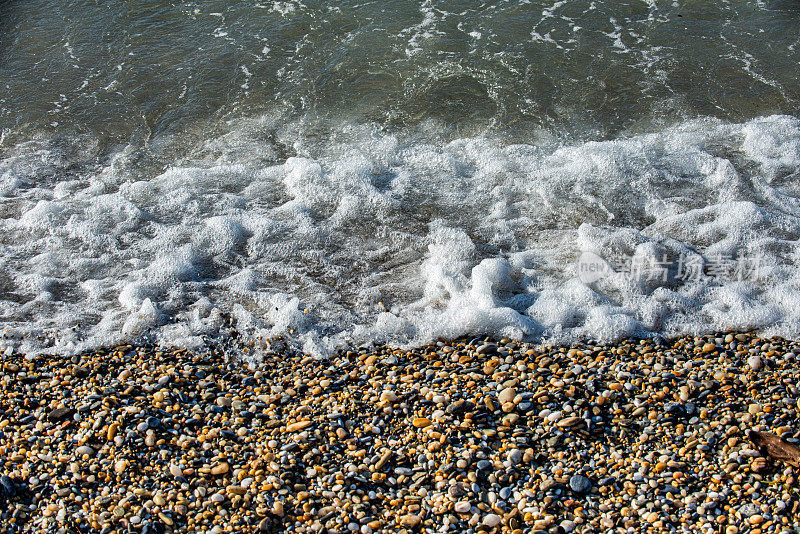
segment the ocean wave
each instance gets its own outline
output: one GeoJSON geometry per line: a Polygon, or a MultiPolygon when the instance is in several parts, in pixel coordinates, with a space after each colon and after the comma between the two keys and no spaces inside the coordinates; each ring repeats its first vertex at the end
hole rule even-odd
{"type": "MultiPolygon", "coordinates": [[[[768,335],[797,336],[800,315],[798,170],[800,166],[800,120],[790,116],[769,116],[736,125],[708,118],[688,121],[660,131],[606,142],[514,144],[482,136],[445,141],[430,125],[392,133],[371,124],[342,124],[330,136],[318,137],[262,119],[237,122],[224,135],[197,145],[156,172],[141,171],[142,148],[127,146],[105,155],[97,142],[85,136],[56,140],[42,137],[7,147],[0,162],[0,264],[1,350],[68,353],[131,340],[149,340],[173,346],[195,346],[234,327],[245,340],[267,344],[280,336],[319,356],[348,344],[379,342],[408,345],[472,334],[565,341],[586,337],[601,340],[731,329],[756,329],[768,335]],[[587,278],[586,265],[597,268],[587,278]]],[[[170,139],[163,139],[164,153],[171,154],[170,139]]]]}

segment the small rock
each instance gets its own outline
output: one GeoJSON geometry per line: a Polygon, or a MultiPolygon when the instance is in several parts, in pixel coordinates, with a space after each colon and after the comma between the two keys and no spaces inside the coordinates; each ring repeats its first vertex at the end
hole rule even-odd
{"type": "Polygon", "coordinates": [[[483,524],[489,528],[493,528],[501,523],[502,519],[499,515],[495,514],[487,514],[483,519],[483,524]]]}
{"type": "Polygon", "coordinates": [[[461,483],[456,483],[451,485],[448,489],[448,495],[454,500],[463,496],[467,493],[461,483]]]}
{"type": "Polygon", "coordinates": [[[53,422],[59,422],[67,419],[73,416],[76,410],[68,407],[60,407],[62,408],[57,408],[49,412],[47,416],[48,421],[53,422]]]}
{"type": "Polygon", "coordinates": [[[129,464],[129,463],[127,459],[121,459],[116,461],[114,465],[114,469],[117,474],[122,474],[127,468],[129,464]]]}
{"type": "Polygon", "coordinates": [[[571,489],[577,493],[586,493],[590,491],[592,487],[592,482],[586,477],[582,475],[576,474],[571,477],[569,481],[569,485],[571,489]]]}
{"type": "Polygon", "coordinates": [[[89,446],[85,445],[78,447],[75,451],[75,453],[79,456],[85,456],[83,455],[93,456],[95,452],[93,448],[89,446]]]}
{"type": "Polygon", "coordinates": [[[378,461],[375,465],[375,471],[380,471],[384,466],[392,455],[392,449],[387,449],[381,456],[378,461]]]}
{"type": "Polygon", "coordinates": [[[487,354],[485,355],[493,354],[497,352],[497,347],[493,344],[488,343],[482,345],[476,350],[477,354],[487,354]]]}
{"type": "Polygon", "coordinates": [[[555,424],[560,428],[571,428],[580,424],[584,421],[581,418],[576,416],[572,416],[560,420],[555,424]]]}
{"type": "Polygon", "coordinates": [[[565,520],[560,523],[560,526],[565,533],[570,533],[575,530],[575,523],[569,520],[565,520]]]}
{"type": "Polygon", "coordinates": [[[758,355],[751,355],[747,361],[748,365],[752,370],[757,371],[763,368],[763,362],[762,358],[758,355]]]}
{"type": "Polygon", "coordinates": [[[759,507],[752,503],[746,503],[740,507],[739,510],[743,517],[748,518],[756,515],[760,513],[759,507]]]}
{"type": "Polygon", "coordinates": [[[471,504],[469,502],[465,501],[460,501],[454,504],[454,511],[458,513],[465,513],[469,512],[471,508],[471,504]]]}
{"type": "Polygon", "coordinates": [[[405,527],[413,529],[422,521],[419,516],[415,514],[408,514],[400,518],[400,524],[405,527]]]}
{"type": "Polygon", "coordinates": [[[236,495],[244,495],[247,491],[246,489],[241,486],[237,485],[231,485],[226,488],[227,492],[236,495]]]}
{"type": "Polygon", "coordinates": [[[283,517],[284,515],[284,507],[282,502],[280,501],[274,501],[272,509],[272,513],[279,517],[283,517]]]}
{"type": "Polygon", "coordinates": [[[515,388],[510,387],[502,390],[498,396],[498,400],[501,404],[501,405],[509,402],[513,402],[514,398],[515,398],[517,393],[515,388]]]}
{"type": "Polygon", "coordinates": [[[274,520],[270,517],[266,517],[262,519],[258,526],[259,531],[264,532],[269,532],[273,530],[275,524],[274,520]]]}
{"type": "Polygon", "coordinates": [[[0,487],[5,495],[9,496],[13,496],[16,492],[16,485],[10,477],[6,475],[2,475],[0,478],[0,487]]]}
{"type": "Polygon", "coordinates": [[[113,441],[116,436],[120,426],[119,423],[115,422],[111,424],[110,424],[107,431],[106,437],[107,441],[113,441]]]}
{"type": "Polygon", "coordinates": [[[417,428],[424,428],[429,426],[432,424],[430,420],[424,417],[416,417],[412,422],[413,426],[417,428]]]}
{"type": "Polygon", "coordinates": [[[475,409],[475,404],[470,401],[464,401],[460,400],[453,403],[449,405],[444,409],[447,414],[458,415],[463,414],[471,411],[475,409]]]}
{"type": "Polygon", "coordinates": [[[211,474],[217,476],[228,473],[229,469],[230,469],[229,464],[225,462],[221,462],[221,463],[211,468],[211,474]]]}
{"type": "Polygon", "coordinates": [[[285,432],[290,433],[294,432],[298,432],[307,428],[313,424],[313,422],[308,420],[300,421],[287,425],[285,432]]]}

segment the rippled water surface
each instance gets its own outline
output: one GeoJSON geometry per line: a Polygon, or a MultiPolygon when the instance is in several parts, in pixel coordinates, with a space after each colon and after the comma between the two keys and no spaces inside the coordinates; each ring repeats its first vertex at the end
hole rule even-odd
{"type": "Polygon", "coordinates": [[[0,314],[6,350],[71,352],[117,341],[150,339],[189,347],[224,330],[222,315],[231,314],[239,331],[257,341],[284,335],[313,353],[323,353],[344,343],[421,343],[431,339],[478,333],[561,340],[678,333],[733,328],[799,335],[800,133],[798,129],[800,6],[797,2],[532,1],[528,2],[217,2],[0,0],[0,314]],[[586,254],[602,259],[602,276],[587,278],[579,269],[586,254]],[[663,265],[665,276],[631,269],[630,265],[663,265]],[[695,277],[683,267],[700,265],[695,277]]]}

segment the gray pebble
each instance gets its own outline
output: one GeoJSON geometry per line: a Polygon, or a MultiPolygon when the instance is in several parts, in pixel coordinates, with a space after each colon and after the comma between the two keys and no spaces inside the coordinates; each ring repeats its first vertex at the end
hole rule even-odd
{"type": "Polygon", "coordinates": [[[571,489],[577,493],[586,493],[590,491],[592,487],[592,482],[586,477],[582,475],[576,474],[571,477],[569,481],[569,485],[571,489]]]}

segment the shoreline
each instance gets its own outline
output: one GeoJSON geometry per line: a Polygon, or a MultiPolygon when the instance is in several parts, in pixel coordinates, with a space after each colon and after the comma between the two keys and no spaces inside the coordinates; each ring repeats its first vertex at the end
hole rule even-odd
{"type": "Polygon", "coordinates": [[[633,340],[604,345],[541,346],[504,340],[468,345],[469,340],[442,342],[407,351],[383,347],[344,351],[322,361],[297,353],[264,353],[261,366],[253,370],[211,346],[207,353],[125,346],[73,356],[3,357],[0,378],[0,525],[8,532],[355,532],[581,532],[634,531],[754,533],[791,531],[800,521],[797,475],[790,465],[764,456],[748,438],[748,430],[769,431],[792,443],[799,439],[800,342],[738,332],[663,341],[633,340]]]}

